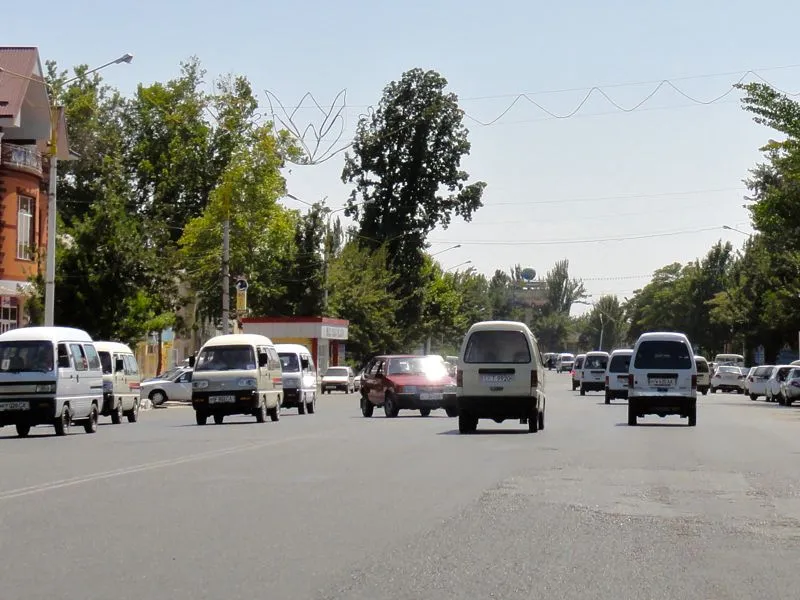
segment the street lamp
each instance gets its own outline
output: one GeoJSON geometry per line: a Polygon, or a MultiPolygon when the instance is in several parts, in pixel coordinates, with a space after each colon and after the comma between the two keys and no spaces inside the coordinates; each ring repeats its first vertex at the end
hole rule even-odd
{"type": "Polygon", "coordinates": [[[461,246],[461,244],[457,244],[455,245],[450,247],[436,252],[431,254],[430,253],[430,257],[433,257],[448,251],[462,247],[461,246]]]}
{"type": "Polygon", "coordinates": [[[604,338],[604,332],[605,322],[604,317],[610,320],[616,324],[619,324],[615,319],[598,308],[594,302],[579,301],[575,301],[574,304],[581,304],[585,305],[590,306],[597,311],[600,321],[601,326],[599,344],[598,351],[602,351],[603,342],[604,338]]]}
{"type": "Polygon", "coordinates": [[[733,227],[726,225],[722,225],[722,229],[736,232],[747,236],[751,238],[752,238],[752,234],[733,227]]]}
{"type": "Polygon", "coordinates": [[[447,269],[446,268],[446,272],[448,272],[462,266],[469,264],[473,263],[472,262],[471,260],[468,260],[461,263],[447,269]]]}

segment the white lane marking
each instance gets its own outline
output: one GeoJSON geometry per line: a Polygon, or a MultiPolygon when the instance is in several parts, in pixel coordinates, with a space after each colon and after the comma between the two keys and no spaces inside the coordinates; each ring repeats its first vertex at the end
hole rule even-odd
{"type": "Polygon", "coordinates": [[[262,448],[318,437],[313,435],[306,435],[287,438],[253,443],[210,451],[147,463],[46,483],[0,492],[0,501],[12,499],[106,479],[189,463],[262,448]]]}

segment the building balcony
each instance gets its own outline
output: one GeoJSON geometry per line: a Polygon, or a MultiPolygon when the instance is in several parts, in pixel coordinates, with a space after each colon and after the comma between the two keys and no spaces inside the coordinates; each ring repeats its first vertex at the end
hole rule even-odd
{"type": "Polygon", "coordinates": [[[9,143],[3,143],[0,147],[0,166],[6,168],[25,172],[42,177],[43,173],[43,164],[41,152],[34,146],[28,146],[9,143]]]}

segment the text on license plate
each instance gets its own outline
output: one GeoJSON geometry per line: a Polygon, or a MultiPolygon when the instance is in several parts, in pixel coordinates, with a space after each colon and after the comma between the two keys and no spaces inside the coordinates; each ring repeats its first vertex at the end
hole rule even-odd
{"type": "Polygon", "coordinates": [[[486,375],[481,375],[481,381],[488,384],[499,383],[504,383],[513,381],[514,376],[510,374],[488,374],[486,375]]]}
{"type": "Polygon", "coordinates": [[[428,393],[424,392],[420,394],[420,399],[423,400],[440,400],[444,397],[442,393],[428,393]]]}
{"type": "Polygon", "coordinates": [[[0,411],[23,410],[30,410],[30,403],[27,401],[15,401],[13,402],[4,402],[0,403],[0,411]]]}
{"type": "Polygon", "coordinates": [[[653,386],[666,387],[670,387],[675,385],[675,379],[671,378],[653,378],[649,380],[649,384],[653,386]]]}
{"type": "Polygon", "coordinates": [[[209,403],[233,403],[237,400],[234,395],[219,395],[215,396],[209,396],[209,403]]]}

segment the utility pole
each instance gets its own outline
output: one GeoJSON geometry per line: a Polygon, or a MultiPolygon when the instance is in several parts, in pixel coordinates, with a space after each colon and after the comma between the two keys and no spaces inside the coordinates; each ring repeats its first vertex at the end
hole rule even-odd
{"type": "Polygon", "coordinates": [[[228,214],[223,223],[223,237],[222,260],[222,335],[230,334],[230,321],[229,272],[230,248],[230,220],[228,214]]]}
{"type": "Polygon", "coordinates": [[[599,348],[597,349],[601,352],[603,348],[604,328],[605,322],[603,318],[603,313],[598,310],[598,314],[600,319],[601,327],[599,343],[599,348]]]}

